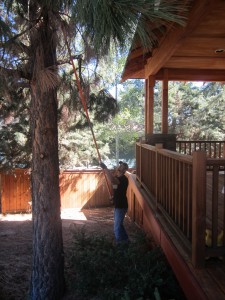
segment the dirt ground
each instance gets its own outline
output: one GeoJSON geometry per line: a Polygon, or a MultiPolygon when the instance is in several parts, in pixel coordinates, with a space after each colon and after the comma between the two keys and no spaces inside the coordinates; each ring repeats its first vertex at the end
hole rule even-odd
{"type": "MultiPolygon", "coordinates": [[[[32,227],[31,214],[24,214],[6,215],[4,216],[0,214],[0,300],[24,300],[29,298],[27,297],[31,273],[32,257],[32,227]]],[[[113,207],[106,207],[108,208],[86,209],[81,211],[74,209],[64,209],[61,214],[62,219],[65,260],[71,244],[73,229],[85,228],[85,231],[96,234],[106,235],[113,240],[113,207]]],[[[131,240],[132,240],[140,229],[127,217],[125,219],[125,226],[131,240]]]]}

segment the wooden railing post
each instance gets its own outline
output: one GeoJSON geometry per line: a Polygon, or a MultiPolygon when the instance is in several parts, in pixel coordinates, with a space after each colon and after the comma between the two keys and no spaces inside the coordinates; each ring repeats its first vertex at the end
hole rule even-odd
{"type": "Polygon", "coordinates": [[[139,152],[139,143],[136,143],[135,147],[135,151],[136,165],[136,176],[139,176],[139,154],[138,156],[139,152]]]}
{"type": "Polygon", "coordinates": [[[142,184],[142,176],[143,178],[142,173],[142,143],[140,143],[140,149],[139,164],[140,177],[140,181],[142,184]]]}
{"type": "Polygon", "coordinates": [[[192,188],[192,262],[195,268],[199,268],[204,267],[205,259],[205,240],[206,218],[206,158],[206,152],[202,151],[194,151],[193,154],[193,165],[192,188]]]}
{"type": "Polygon", "coordinates": [[[163,82],[162,99],[162,133],[164,134],[168,134],[168,69],[164,69],[163,78],[163,82]]]}
{"type": "Polygon", "coordinates": [[[163,149],[163,144],[157,144],[155,145],[156,149],[156,163],[155,161],[156,165],[155,167],[156,173],[156,189],[155,187],[156,194],[156,198],[155,196],[156,202],[156,211],[158,208],[158,204],[159,190],[160,186],[159,186],[161,171],[162,171],[160,167],[159,160],[158,150],[163,149]]]}
{"type": "Polygon", "coordinates": [[[141,141],[140,141],[136,143],[136,175],[140,182],[141,180],[141,141]]]}

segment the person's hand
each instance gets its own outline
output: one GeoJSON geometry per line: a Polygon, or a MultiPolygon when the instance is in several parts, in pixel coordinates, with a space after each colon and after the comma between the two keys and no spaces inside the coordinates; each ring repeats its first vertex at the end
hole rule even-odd
{"type": "Polygon", "coordinates": [[[107,169],[107,166],[102,162],[100,162],[100,167],[103,169],[107,169]]]}

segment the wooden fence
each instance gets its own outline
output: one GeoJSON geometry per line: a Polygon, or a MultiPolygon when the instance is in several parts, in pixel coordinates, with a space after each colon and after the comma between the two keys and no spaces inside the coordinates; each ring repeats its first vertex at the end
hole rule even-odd
{"type": "Polygon", "coordinates": [[[110,201],[109,202],[110,197],[103,172],[100,170],[84,170],[80,171],[65,171],[60,174],[60,184],[61,206],[63,208],[82,208],[101,207],[109,205],[110,201]]]}
{"type": "MultiPolygon", "coordinates": [[[[109,195],[104,176],[101,170],[82,170],[76,171],[67,171],[61,172],[59,177],[60,183],[61,208],[83,208],[100,207],[109,205],[109,195]]],[[[7,213],[30,212],[31,194],[30,175],[28,170],[21,169],[17,169],[12,173],[8,174],[4,173],[0,173],[1,206],[1,213],[7,213]]]]}
{"type": "MultiPolygon", "coordinates": [[[[137,143],[136,150],[136,160],[137,168],[136,175],[138,181],[148,196],[149,202],[155,214],[161,214],[167,222],[176,233],[182,244],[190,250],[193,265],[201,268],[204,264],[206,256],[215,256],[224,255],[225,249],[225,210],[225,159],[218,159],[208,158],[206,152],[202,151],[194,151],[191,156],[182,154],[164,149],[159,145],[155,147],[150,145],[137,143]],[[210,232],[210,240],[206,248],[206,232],[210,232]],[[221,237],[220,241],[217,240],[220,235],[221,237]]],[[[137,208],[137,212],[130,211],[130,215],[134,217],[137,213],[139,220],[141,214],[139,205],[132,203],[133,199],[130,204],[132,210],[137,208]]],[[[135,191],[129,191],[131,199],[138,198],[135,191]]]]}
{"type": "Polygon", "coordinates": [[[1,181],[1,213],[13,212],[12,213],[18,212],[29,211],[30,210],[30,206],[29,202],[31,202],[30,183],[30,176],[27,170],[22,169],[18,169],[9,174],[5,173],[0,173],[1,181]]]}

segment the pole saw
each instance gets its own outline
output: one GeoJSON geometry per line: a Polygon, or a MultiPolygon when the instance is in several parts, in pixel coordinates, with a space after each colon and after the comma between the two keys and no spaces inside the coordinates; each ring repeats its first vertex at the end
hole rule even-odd
{"type": "MultiPolygon", "coordinates": [[[[91,123],[87,106],[85,97],[79,78],[77,74],[77,71],[75,66],[73,57],[67,40],[66,35],[64,28],[62,28],[63,33],[65,42],[69,54],[71,65],[72,63],[73,70],[75,77],[79,93],[82,105],[85,112],[89,127],[90,128],[93,139],[97,153],[99,164],[101,161],[101,157],[97,143],[93,129],[93,127],[91,123]]],[[[106,183],[108,192],[111,200],[112,196],[112,191],[105,171],[103,168],[103,172],[105,179],[106,183]]]]}

